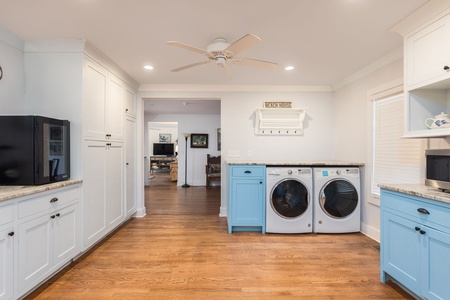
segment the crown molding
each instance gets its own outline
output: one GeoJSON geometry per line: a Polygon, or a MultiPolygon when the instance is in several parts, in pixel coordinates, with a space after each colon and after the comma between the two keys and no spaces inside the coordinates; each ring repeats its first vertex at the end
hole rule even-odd
{"type": "Polygon", "coordinates": [[[332,86],[309,86],[277,85],[206,85],[184,84],[142,84],[139,88],[140,92],[211,92],[332,92],[332,86]]]}

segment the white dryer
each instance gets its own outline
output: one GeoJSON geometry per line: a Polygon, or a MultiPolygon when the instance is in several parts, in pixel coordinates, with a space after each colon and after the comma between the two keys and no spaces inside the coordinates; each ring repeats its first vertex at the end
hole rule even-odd
{"type": "Polygon", "coordinates": [[[360,207],[361,203],[360,182],[360,175],[359,168],[314,168],[314,219],[313,232],[320,233],[337,233],[360,232],[360,207]]]}
{"type": "Polygon", "coordinates": [[[313,211],[312,206],[312,169],[308,168],[283,166],[284,167],[266,167],[266,185],[267,189],[266,206],[266,232],[273,233],[303,233],[312,232],[312,215],[313,211]]]}

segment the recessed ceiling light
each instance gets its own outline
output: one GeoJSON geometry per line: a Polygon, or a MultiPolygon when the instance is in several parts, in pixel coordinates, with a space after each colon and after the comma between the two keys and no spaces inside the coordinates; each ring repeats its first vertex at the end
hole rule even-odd
{"type": "Polygon", "coordinates": [[[143,67],[147,70],[153,70],[154,68],[154,67],[150,65],[146,65],[143,67]]]}
{"type": "Polygon", "coordinates": [[[286,72],[287,71],[290,71],[294,69],[294,67],[292,66],[289,66],[285,67],[286,72]]]}

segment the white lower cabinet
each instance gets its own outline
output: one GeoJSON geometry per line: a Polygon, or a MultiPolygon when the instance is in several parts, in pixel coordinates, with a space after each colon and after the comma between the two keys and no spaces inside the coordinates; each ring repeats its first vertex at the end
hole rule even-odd
{"type": "Polygon", "coordinates": [[[13,282],[14,274],[14,267],[13,263],[14,259],[14,239],[15,234],[14,229],[12,225],[0,227],[0,262],[0,299],[3,300],[12,299],[14,292],[14,286],[13,282]]]}
{"type": "Polygon", "coordinates": [[[107,233],[125,220],[124,205],[124,190],[123,186],[124,176],[124,158],[123,143],[119,143],[99,141],[86,141],[84,155],[84,176],[82,209],[83,243],[83,249],[86,250],[106,235],[107,233]]]}
{"type": "Polygon", "coordinates": [[[80,243],[80,221],[79,217],[80,189],[79,185],[72,186],[45,192],[11,201],[8,205],[0,207],[0,299],[16,299],[22,297],[53,274],[79,254],[81,250],[80,243]],[[1,224],[5,216],[4,211],[8,212],[7,216],[11,218],[10,224],[1,224]]]}

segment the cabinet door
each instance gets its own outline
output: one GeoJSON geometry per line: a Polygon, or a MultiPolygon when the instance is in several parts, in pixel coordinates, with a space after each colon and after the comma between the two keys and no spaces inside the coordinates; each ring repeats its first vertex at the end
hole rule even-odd
{"type": "Polygon", "coordinates": [[[126,145],[125,143],[126,151],[126,211],[127,217],[135,213],[137,209],[136,192],[136,187],[135,189],[136,181],[135,177],[136,171],[136,157],[135,153],[136,133],[136,123],[134,119],[128,117],[126,120],[126,145]]]}
{"type": "Polygon", "coordinates": [[[263,226],[264,205],[263,200],[264,202],[263,180],[258,178],[254,179],[232,179],[231,201],[230,205],[231,211],[230,210],[231,219],[232,226],[263,226]]]}
{"type": "Polygon", "coordinates": [[[54,264],[56,268],[67,262],[80,252],[79,249],[78,237],[79,231],[79,227],[78,204],[75,204],[55,212],[56,218],[54,219],[53,230],[54,228],[53,236],[54,240],[53,244],[54,252],[54,264]]]}
{"type": "Polygon", "coordinates": [[[422,273],[424,277],[422,281],[422,295],[427,299],[447,299],[450,295],[450,287],[449,283],[450,273],[450,235],[424,226],[422,229],[425,233],[423,234],[421,243],[423,244],[426,252],[422,255],[423,261],[422,273]]]}
{"type": "Polygon", "coordinates": [[[19,225],[18,237],[20,241],[18,248],[18,282],[19,294],[38,282],[45,274],[51,270],[52,266],[52,234],[52,220],[49,215],[45,215],[20,224],[19,225]]]}
{"type": "Polygon", "coordinates": [[[123,82],[112,74],[109,74],[108,83],[108,90],[106,102],[106,133],[109,137],[106,139],[117,140],[123,140],[123,122],[124,118],[123,109],[123,82]]]}
{"type": "Polygon", "coordinates": [[[12,299],[14,290],[13,288],[14,268],[13,270],[14,254],[13,250],[14,240],[14,235],[15,237],[13,226],[1,229],[0,232],[0,274],[0,300],[12,299]]]}
{"type": "Polygon", "coordinates": [[[406,39],[406,64],[407,70],[406,83],[409,88],[414,85],[428,84],[443,79],[448,78],[450,75],[443,67],[450,66],[450,41],[448,38],[450,35],[450,14],[435,22],[406,39]]]}
{"type": "Polygon", "coordinates": [[[416,230],[417,224],[402,217],[383,211],[381,248],[382,254],[382,269],[409,289],[416,294],[420,294],[420,268],[421,252],[423,253],[421,242],[421,234],[416,230]]]}
{"type": "Polygon", "coordinates": [[[124,91],[124,95],[125,111],[127,115],[134,117],[136,116],[136,92],[131,88],[126,85],[125,86],[124,91]]]}
{"type": "Polygon", "coordinates": [[[107,219],[108,229],[112,229],[121,223],[125,219],[124,208],[124,167],[124,151],[123,144],[119,143],[112,143],[112,145],[107,148],[106,153],[107,162],[106,163],[106,177],[107,175],[106,184],[106,197],[107,219]]]}
{"type": "Polygon", "coordinates": [[[105,121],[106,123],[105,115],[107,91],[107,82],[108,74],[107,70],[94,63],[87,59],[85,62],[83,87],[84,95],[83,113],[85,129],[84,134],[86,138],[93,139],[98,139],[102,140],[105,139],[105,121]]]}
{"type": "Polygon", "coordinates": [[[106,222],[106,168],[106,147],[105,142],[87,142],[85,145],[84,157],[83,188],[82,211],[83,243],[84,249],[86,249],[101,238],[106,232],[107,223],[106,222]]]}

